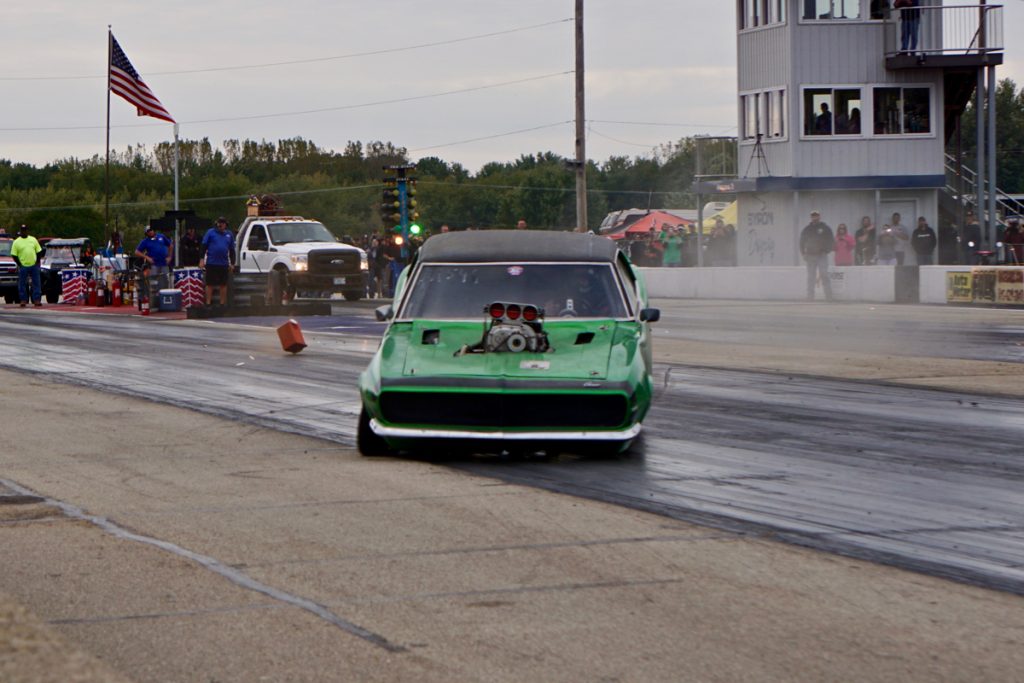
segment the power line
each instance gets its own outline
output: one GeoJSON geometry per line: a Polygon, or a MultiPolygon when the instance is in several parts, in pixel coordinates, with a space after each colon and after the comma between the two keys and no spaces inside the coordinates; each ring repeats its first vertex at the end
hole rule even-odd
{"type": "MultiPolygon", "coordinates": [[[[315,58],[256,64],[186,70],[147,72],[147,76],[174,75],[244,70],[323,62],[348,59],[436,47],[533,30],[572,21],[571,17],[533,25],[446,40],[401,47],[315,58]]],[[[106,78],[106,74],[94,76],[40,76],[8,77],[0,76],[0,81],[84,80],[106,78]]]]}
{"type": "Polygon", "coordinates": [[[622,144],[645,148],[646,149],[653,149],[662,143],[652,144],[647,144],[631,142],[615,138],[601,133],[592,127],[588,127],[589,132],[600,137],[617,143],[622,144]]]}
{"type": "Polygon", "coordinates": [[[724,125],[722,124],[705,124],[683,123],[651,122],[612,120],[588,119],[588,123],[600,123],[647,126],[679,127],[698,128],[722,128],[727,129],[736,127],[735,124],[724,125]]]}
{"type": "Polygon", "coordinates": [[[567,124],[573,122],[570,120],[547,124],[495,134],[469,139],[440,144],[408,150],[409,153],[417,152],[475,142],[488,140],[529,132],[550,128],[567,124]]]}
{"type": "MultiPolygon", "coordinates": [[[[306,115],[355,109],[390,104],[395,104],[497,88],[548,79],[573,74],[572,70],[496,83],[422,95],[363,103],[298,111],[273,113],[245,116],[179,121],[179,125],[241,121],[306,115]]],[[[88,130],[105,129],[105,126],[57,126],[53,127],[0,127],[0,132],[56,131],[61,130],[88,130]]],[[[131,124],[112,126],[114,128],[133,128],[152,127],[165,124],[150,124],[131,124]]]]}

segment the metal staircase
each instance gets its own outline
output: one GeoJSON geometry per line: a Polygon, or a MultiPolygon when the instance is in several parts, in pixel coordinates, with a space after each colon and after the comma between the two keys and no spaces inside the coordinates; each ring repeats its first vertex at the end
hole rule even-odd
{"type": "MultiPolygon", "coordinates": [[[[978,207],[975,194],[977,187],[977,174],[973,169],[962,165],[958,166],[956,156],[946,153],[945,158],[945,201],[952,203],[945,208],[953,214],[952,207],[955,206],[955,223],[959,224],[960,212],[967,207],[977,207],[979,218],[985,216],[986,207],[978,207]]],[[[997,187],[995,191],[996,197],[996,213],[995,220],[998,225],[1003,225],[1007,217],[1024,215],[1024,206],[1021,201],[1012,197],[997,187]]],[[[986,190],[990,185],[990,181],[986,178],[986,190]]]]}

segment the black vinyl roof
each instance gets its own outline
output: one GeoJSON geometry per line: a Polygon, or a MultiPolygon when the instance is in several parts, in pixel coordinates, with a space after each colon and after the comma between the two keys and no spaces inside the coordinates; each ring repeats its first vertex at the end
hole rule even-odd
{"type": "Polygon", "coordinates": [[[419,262],[529,262],[561,261],[580,262],[614,262],[617,252],[617,246],[611,239],[591,234],[555,231],[525,230],[488,230],[476,231],[451,232],[433,236],[424,243],[419,252],[419,262]]]}

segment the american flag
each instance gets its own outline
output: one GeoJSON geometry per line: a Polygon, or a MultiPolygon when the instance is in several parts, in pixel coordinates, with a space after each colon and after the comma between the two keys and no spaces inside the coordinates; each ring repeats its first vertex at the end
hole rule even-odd
{"type": "Polygon", "coordinates": [[[111,34],[110,90],[135,106],[139,116],[149,116],[174,123],[175,121],[159,100],[142,80],[138,73],[128,59],[116,39],[111,34]]]}
{"type": "Polygon", "coordinates": [[[183,268],[174,270],[174,287],[182,292],[182,308],[202,307],[205,302],[205,288],[202,270],[198,268],[183,268]]]}
{"type": "Polygon", "coordinates": [[[79,269],[67,268],[60,271],[60,275],[62,283],[62,295],[64,303],[75,304],[79,296],[83,296],[86,290],[87,278],[89,270],[83,269],[79,269]]]}

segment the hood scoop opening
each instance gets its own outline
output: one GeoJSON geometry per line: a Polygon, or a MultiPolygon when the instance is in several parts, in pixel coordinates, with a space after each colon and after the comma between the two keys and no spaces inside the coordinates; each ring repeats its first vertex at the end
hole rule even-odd
{"type": "Polygon", "coordinates": [[[593,340],[596,335],[592,332],[580,332],[576,338],[575,345],[581,345],[590,344],[593,340]]]}
{"type": "Polygon", "coordinates": [[[438,345],[440,342],[440,337],[441,331],[438,329],[428,329],[423,331],[421,339],[421,343],[424,345],[438,345]]]}

